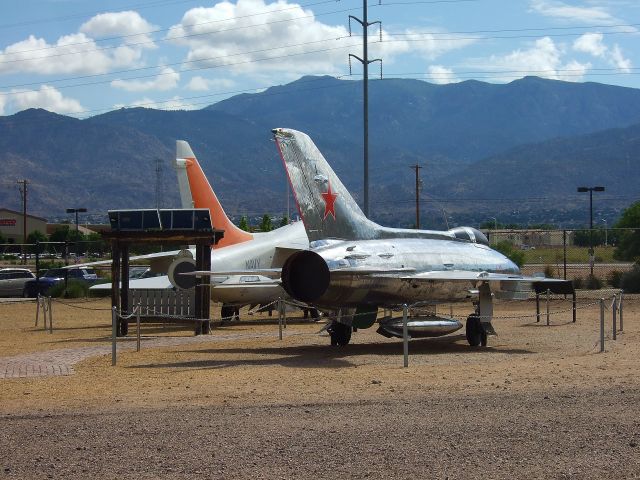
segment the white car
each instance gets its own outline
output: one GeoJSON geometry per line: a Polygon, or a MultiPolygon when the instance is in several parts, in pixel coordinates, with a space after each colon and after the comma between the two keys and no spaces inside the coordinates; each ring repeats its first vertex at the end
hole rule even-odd
{"type": "Polygon", "coordinates": [[[5,268],[0,270],[0,297],[23,296],[27,296],[25,288],[25,283],[30,280],[35,279],[34,275],[30,270],[21,268],[5,268]]]}

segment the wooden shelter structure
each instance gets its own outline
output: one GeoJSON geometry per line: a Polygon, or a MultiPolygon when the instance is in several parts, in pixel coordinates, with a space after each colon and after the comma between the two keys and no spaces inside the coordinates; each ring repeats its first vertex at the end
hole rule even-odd
{"type": "MultiPolygon", "coordinates": [[[[209,209],[182,209],[178,210],[135,210],[109,211],[112,230],[101,233],[103,238],[111,242],[112,258],[112,281],[111,304],[119,314],[117,333],[120,337],[128,334],[128,322],[122,318],[133,311],[129,286],[129,253],[131,245],[165,245],[170,244],[195,245],[195,270],[211,270],[211,249],[224,236],[224,231],[211,227],[209,209]],[[154,217],[158,220],[149,222],[149,218],[154,217]],[[184,221],[177,222],[178,215],[184,221]]],[[[209,277],[203,277],[198,281],[193,277],[193,288],[195,288],[195,304],[189,315],[148,315],[143,318],[147,322],[195,323],[195,334],[208,333],[210,329],[210,298],[209,277]]]]}

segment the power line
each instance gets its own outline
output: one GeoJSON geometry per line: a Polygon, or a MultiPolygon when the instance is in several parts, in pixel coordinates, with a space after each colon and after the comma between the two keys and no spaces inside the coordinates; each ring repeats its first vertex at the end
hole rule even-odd
{"type": "MultiPolygon", "coordinates": [[[[274,20],[274,21],[236,27],[226,29],[195,33],[185,35],[168,37],[160,39],[124,44],[129,47],[145,45],[170,41],[172,40],[224,33],[233,31],[261,26],[290,22],[350,11],[356,8],[351,8],[302,16],[289,19],[274,20]]],[[[81,42],[70,43],[63,45],[53,45],[45,47],[1,54],[0,56],[16,55],[33,52],[52,50],[77,46],[93,44],[97,42],[104,42],[148,35],[170,31],[174,27],[169,28],[110,37],[81,42]]],[[[322,1],[300,6],[289,7],[281,10],[270,11],[218,20],[214,20],[185,25],[181,27],[188,28],[213,23],[236,21],[240,19],[265,15],[278,12],[335,2],[340,0],[324,0],[322,1]]],[[[84,53],[91,53],[119,48],[123,45],[113,45],[94,49],[84,50],[73,52],[68,52],[40,57],[35,57],[27,59],[4,60],[0,63],[10,63],[23,62],[69,55],[74,55],[84,53]]]]}
{"type": "MultiPolygon", "coordinates": [[[[171,67],[225,59],[240,56],[298,47],[350,38],[349,36],[344,36],[306,42],[295,44],[290,44],[262,49],[242,52],[205,58],[197,60],[191,60],[130,69],[126,69],[107,73],[76,76],[59,79],[47,80],[47,84],[59,83],[61,82],[118,75],[134,72],[166,67],[171,67]]],[[[0,86],[1,89],[14,88],[20,88],[37,85],[39,85],[43,82],[32,82],[26,83],[0,86]]],[[[169,72],[126,78],[122,80],[135,80],[174,74],[176,72],[169,72]]],[[[227,65],[227,64],[216,66],[207,66],[181,70],[180,73],[205,69],[210,68],[219,68],[227,65]]],[[[110,82],[115,79],[109,79],[104,81],[85,84],[61,86],[57,88],[68,88],[78,86],[83,86],[110,82]]],[[[297,54],[315,53],[329,51],[335,48],[330,48],[322,50],[316,50],[308,52],[302,52],[297,54]]],[[[261,60],[259,59],[246,61],[242,63],[250,63],[261,60]]],[[[0,95],[12,94],[10,92],[0,92],[0,95]]],[[[353,45],[348,45],[344,47],[335,47],[338,48],[349,48],[353,45]]],[[[278,58],[282,57],[268,57],[265,59],[278,58]]]]}
{"type": "MultiPolygon", "coordinates": [[[[27,20],[10,24],[1,24],[0,29],[10,28],[35,24],[56,22],[78,18],[91,17],[104,12],[101,10],[99,11],[73,13],[64,16],[44,18],[44,19],[27,20]]],[[[145,9],[164,6],[174,4],[187,3],[197,1],[195,0],[156,0],[156,1],[140,4],[125,5],[117,8],[121,10],[137,8],[135,9],[145,9]]]]}

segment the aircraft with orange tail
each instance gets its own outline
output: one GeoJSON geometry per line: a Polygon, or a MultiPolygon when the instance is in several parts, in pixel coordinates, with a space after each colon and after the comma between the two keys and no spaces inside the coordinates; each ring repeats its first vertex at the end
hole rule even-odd
{"type": "MultiPolygon", "coordinates": [[[[268,232],[247,232],[239,228],[228,218],[190,146],[186,141],[178,140],[176,144],[176,159],[174,164],[177,174],[182,208],[208,208],[211,214],[212,224],[215,228],[224,230],[224,236],[211,252],[211,264],[214,271],[226,272],[241,271],[243,275],[222,275],[212,277],[211,300],[223,303],[221,314],[222,319],[233,317],[238,307],[245,305],[263,305],[288,296],[277,281],[259,274],[252,275],[250,270],[280,269],[291,254],[309,247],[309,242],[303,223],[298,221],[268,232]]],[[[194,249],[162,252],[133,257],[129,260],[149,260],[151,272],[163,274],[157,277],[130,280],[130,289],[150,289],[179,288],[180,280],[172,275],[180,262],[193,262],[194,249]]],[[[91,287],[97,289],[110,288],[110,284],[91,287]]]]}

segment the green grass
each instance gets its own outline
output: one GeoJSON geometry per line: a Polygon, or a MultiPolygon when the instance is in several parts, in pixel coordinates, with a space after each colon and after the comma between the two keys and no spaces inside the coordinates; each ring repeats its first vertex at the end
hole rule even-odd
{"type": "MultiPolygon", "coordinates": [[[[532,250],[524,250],[525,258],[524,264],[559,264],[563,263],[563,246],[558,247],[537,247],[532,250]]],[[[583,247],[567,246],[567,263],[588,263],[589,259],[588,252],[588,248],[583,247]]],[[[597,263],[616,263],[617,261],[613,259],[613,254],[616,247],[608,246],[595,247],[595,259],[597,263]]]]}

